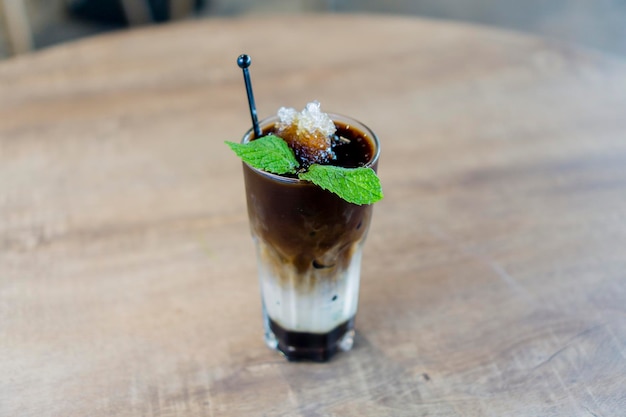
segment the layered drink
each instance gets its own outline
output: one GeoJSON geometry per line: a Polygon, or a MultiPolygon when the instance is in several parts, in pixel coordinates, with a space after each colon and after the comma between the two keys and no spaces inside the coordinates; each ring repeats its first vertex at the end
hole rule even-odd
{"type": "MultiPolygon", "coordinates": [[[[372,214],[372,204],[352,204],[339,196],[293,174],[273,174],[244,163],[244,176],[250,225],[257,252],[258,268],[262,298],[266,344],[284,354],[290,360],[308,359],[318,361],[328,360],[335,352],[352,349],[354,334],[354,320],[357,311],[362,250],[372,214]]],[[[319,103],[310,103],[303,113],[294,115],[292,110],[281,109],[278,115],[260,122],[263,137],[268,135],[285,136],[302,168],[317,162],[348,168],[366,167],[376,170],[379,152],[378,140],[373,132],[362,124],[347,117],[333,114],[322,114],[332,126],[323,127],[329,136],[327,149],[316,145],[318,150],[307,149],[306,140],[299,142],[303,132],[295,128],[294,116],[305,129],[315,129],[305,124],[310,122],[320,127],[320,120],[306,121],[306,111],[319,113],[319,103]]],[[[252,128],[243,138],[242,143],[246,144],[257,139],[252,128]]]]}

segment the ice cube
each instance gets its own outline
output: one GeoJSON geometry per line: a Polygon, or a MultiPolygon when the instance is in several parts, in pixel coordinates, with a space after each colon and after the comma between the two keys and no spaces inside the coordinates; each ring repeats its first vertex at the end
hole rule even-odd
{"type": "Polygon", "coordinates": [[[276,127],[276,134],[284,139],[293,150],[297,158],[305,165],[309,165],[315,163],[327,163],[335,158],[334,154],[331,147],[332,142],[331,138],[337,130],[332,120],[327,114],[322,112],[318,101],[314,101],[307,104],[305,108],[300,112],[292,108],[281,107],[278,111],[279,122],[276,127]]]}

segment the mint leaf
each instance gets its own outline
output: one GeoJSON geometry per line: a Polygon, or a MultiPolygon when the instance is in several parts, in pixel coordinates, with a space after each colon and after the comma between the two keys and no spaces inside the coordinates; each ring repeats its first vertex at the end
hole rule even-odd
{"type": "Polygon", "coordinates": [[[308,172],[299,173],[299,178],[305,180],[309,181],[322,188],[336,194],[343,199],[351,203],[359,205],[375,203],[383,198],[382,188],[379,179],[374,171],[370,168],[361,167],[359,168],[346,168],[328,165],[313,164],[309,168],[308,172]]]}
{"type": "Polygon", "coordinates": [[[226,141],[225,143],[245,162],[251,166],[258,169],[276,174],[295,173],[299,165],[292,151],[284,140],[274,135],[269,135],[243,144],[226,141]]]}

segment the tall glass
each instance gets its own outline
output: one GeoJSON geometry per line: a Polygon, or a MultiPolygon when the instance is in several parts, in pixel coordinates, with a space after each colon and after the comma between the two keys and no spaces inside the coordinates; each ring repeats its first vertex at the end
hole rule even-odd
{"type": "MultiPolygon", "coordinates": [[[[354,319],[357,311],[362,250],[372,215],[372,206],[351,204],[337,196],[308,182],[255,169],[244,163],[243,168],[251,233],[256,246],[266,342],[268,346],[281,352],[290,360],[327,361],[336,351],[347,351],[352,348],[354,337],[354,319]]],[[[365,166],[376,169],[380,151],[379,142],[375,134],[362,123],[344,116],[328,114],[338,128],[338,134],[349,139],[353,145],[351,149],[365,166]]],[[[274,116],[260,122],[261,129],[266,135],[279,119],[274,116]]],[[[242,139],[243,144],[255,138],[252,128],[242,139]]]]}

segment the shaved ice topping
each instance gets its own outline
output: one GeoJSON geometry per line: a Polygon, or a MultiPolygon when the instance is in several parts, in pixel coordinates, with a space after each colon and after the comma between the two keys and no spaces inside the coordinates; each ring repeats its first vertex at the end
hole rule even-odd
{"type": "Polygon", "coordinates": [[[332,148],[332,138],[336,131],[336,127],[330,117],[325,113],[320,110],[320,103],[316,101],[312,101],[300,112],[292,108],[281,107],[278,111],[278,115],[279,121],[276,125],[276,129],[275,134],[285,140],[290,148],[293,150],[296,157],[304,166],[309,166],[313,164],[327,164],[335,158],[332,148]]]}

